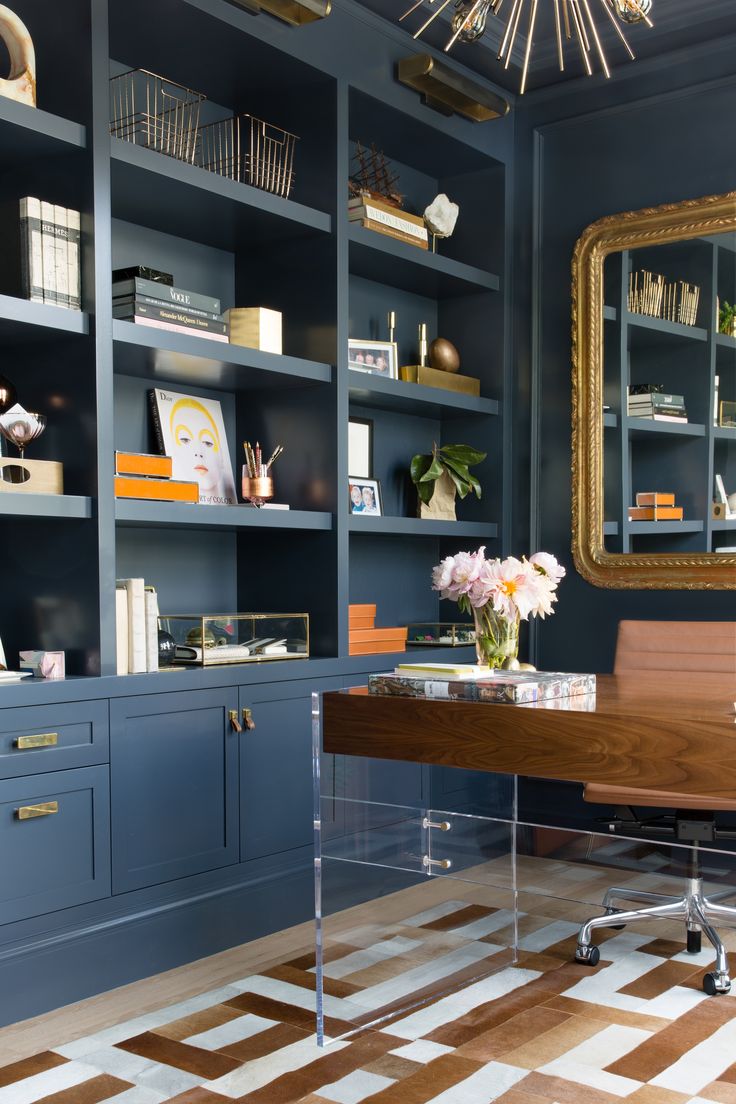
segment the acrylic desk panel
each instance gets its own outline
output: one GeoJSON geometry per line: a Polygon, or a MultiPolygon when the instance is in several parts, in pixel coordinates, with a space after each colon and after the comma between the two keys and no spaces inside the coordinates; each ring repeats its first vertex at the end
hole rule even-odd
{"type": "MultiPolygon", "coordinates": [[[[454,1002],[473,1007],[504,987],[510,967],[532,944],[543,951],[546,930],[550,939],[573,938],[577,924],[601,912],[602,895],[611,884],[647,885],[657,892],[679,894],[687,860],[687,847],[660,837],[649,840],[518,821],[517,776],[673,789],[736,797],[736,676],[696,675],[689,686],[680,675],[599,676],[596,698],[571,700],[560,707],[449,702],[372,696],[362,688],[314,698],[318,1035],[326,1039],[343,1037],[370,1025],[411,1040],[423,1022],[454,1002]],[[432,780],[439,766],[442,775],[440,788],[432,780]]],[[[736,856],[719,845],[708,852],[714,881],[736,880],[736,856]]],[[[661,926],[630,926],[603,944],[613,952],[628,941],[662,936],[661,926]]],[[[675,924],[665,925],[667,939],[685,938],[675,924]]]]}

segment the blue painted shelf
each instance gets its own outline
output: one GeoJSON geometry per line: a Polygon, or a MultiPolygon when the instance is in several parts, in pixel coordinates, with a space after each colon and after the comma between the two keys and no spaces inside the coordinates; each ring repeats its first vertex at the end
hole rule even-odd
{"type": "Polygon", "coordinates": [[[612,412],[604,412],[603,417],[603,422],[604,428],[616,428],[618,425],[618,418],[616,414],[612,412]]]}
{"type": "Polygon", "coordinates": [[[112,212],[114,217],[231,252],[251,248],[258,243],[330,233],[333,222],[328,214],[170,157],[111,137],[111,159],[112,212]]]}
{"type": "Polygon", "coordinates": [[[154,382],[204,386],[229,391],[251,390],[264,387],[288,387],[331,382],[332,369],[330,365],[214,341],[195,335],[179,334],[131,322],[113,320],[113,339],[115,343],[115,369],[118,373],[149,379],[154,382]]]}
{"type": "Polygon", "coordinates": [[[64,519],[90,519],[93,515],[93,500],[89,497],[70,495],[7,493],[0,492],[0,516],[44,520],[53,518],[64,519]]]}
{"type": "Polygon", "coordinates": [[[0,165],[4,168],[15,168],[18,162],[63,155],[86,147],[86,131],[84,126],[33,107],[2,97],[0,101],[0,165]]]}
{"type": "Polygon", "coordinates": [[[681,423],[664,421],[656,421],[652,419],[631,417],[626,419],[626,426],[631,437],[636,438],[646,437],[652,434],[686,437],[704,437],[707,429],[703,424],[685,422],[681,423]]]}
{"type": "Polygon", "coordinates": [[[433,418],[449,418],[469,415],[498,415],[499,403],[495,400],[388,378],[348,369],[350,400],[364,406],[433,418]]]}
{"type": "Polygon", "coordinates": [[[629,339],[631,344],[640,347],[649,347],[673,341],[689,340],[695,342],[707,342],[708,334],[704,328],[686,325],[682,323],[633,313],[627,310],[623,315],[623,321],[628,325],[630,333],[629,339]]]}
{"type": "Polygon", "coordinates": [[[279,529],[328,531],[332,529],[332,515],[326,512],[294,510],[262,510],[245,506],[204,506],[192,504],[118,499],[115,506],[116,525],[156,528],[186,528],[202,530],[237,531],[244,529],[279,529]]]}
{"type": "Polygon", "coordinates": [[[354,534],[371,535],[405,535],[429,537],[449,537],[487,539],[496,538],[499,526],[491,522],[436,521],[414,518],[404,518],[385,516],[374,516],[350,515],[349,520],[349,531],[354,534]]]}
{"type": "Polygon", "coordinates": [[[704,531],[704,522],[695,520],[689,521],[630,521],[626,520],[625,531],[632,535],[669,534],[667,535],[699,533],[704,531]]]}
{"type": "Polygon", "coordinates": [[[85,336],[88,332],[88,317],[86,313],[63,308],[6,295],[0,295],[0,339],[17,343],[27,343],[45,340],[57,340],[61,337],[70,336],[85,336]]]}
{"type": "Polygon", "coordinates": [[[497,275],[406,243],[355,224],[348,226],[349,246],[349,264],[351,274],[372,280],[420,295],[435,298],[499,290],[500,282],[497,275]]]}

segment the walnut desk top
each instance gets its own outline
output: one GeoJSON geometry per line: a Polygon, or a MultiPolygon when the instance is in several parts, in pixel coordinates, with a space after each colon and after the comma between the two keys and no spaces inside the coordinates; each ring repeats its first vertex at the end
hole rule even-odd
{"type": "Polygon", "coordinates": [[[596,696],[570,700],[572,708],[553,708],[543,703],[520,705],[478,703],[368,695],[366,688],[323,694],[323,747],[325,752],[432,764],[564,780],[672,790],[736,798],[736,674],[644,673],[598,676],[596,696]]]}

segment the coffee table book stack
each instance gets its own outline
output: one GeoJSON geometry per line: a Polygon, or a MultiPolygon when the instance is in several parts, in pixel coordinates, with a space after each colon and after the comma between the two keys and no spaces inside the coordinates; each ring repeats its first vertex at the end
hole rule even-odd
{"type": "Polygon", "coordinates": [[[349,655],[358,655],[405,652],[406,648],[407,627],[375,628],[376,604],[356,604],[349,606],[349,655]]]}
{"type": "Polygon", "coordinates": [[[203,338],[227,343],[229,339],[228,323],[221,313],[221,303],[220,299],[173,286],[173,275],[161,272],[152,272],[153,279],[140,275],[145,270],[139,266],[133,269],[119,270],[113,273],[113,317],[125,321],[142,324],[176,333],[195,334],[203,338]]]}
{"type": "Polygon", "coordinates": [[[548,672],[493,672],[475,665],[440,664],[399,664],[392,673],[369,674],[369,692],[374,695],[516,704],[539,702],[554,703],[555,708],[586,709],[585,696],[595,695],[596,676],[591,674],[548,672]],[[577,702],[569,702],[577,698],[584,698],[577,702]]]}

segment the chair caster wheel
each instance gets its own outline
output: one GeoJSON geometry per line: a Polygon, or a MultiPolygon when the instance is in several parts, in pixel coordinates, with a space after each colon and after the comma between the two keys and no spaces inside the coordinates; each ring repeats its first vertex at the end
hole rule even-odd
{"type": "Polygon", "coordinates": [[[720,975],[714,972],[709,972],[704,975],[703,982],[703,989],[707,995],[711,996],[728,994],[731,987],[730,980],[727,975],[720,975]]]}
{"type": "Polygon", "coordinates": [[[698,954],[701,950],[701,931],[694,931],[687,929],[687,953],[698,954]]]}
{"type": "Polygon", "coordinates": [[[575,954],[575,961],[579,964],[594,967],[599,963],[600,957],[600,951],[596,946],[578,944],[575,954]]]}
{"type": "MultiPolygon", "coordinates": [[[[606,916],[613,916],[622,911],[623,910],[611,907],[607,907],[604,914],[606,916]]],[[[613,930],[624,930],[626,925],[612,925],[614,924],[608,926],[613,930]]]]}

